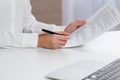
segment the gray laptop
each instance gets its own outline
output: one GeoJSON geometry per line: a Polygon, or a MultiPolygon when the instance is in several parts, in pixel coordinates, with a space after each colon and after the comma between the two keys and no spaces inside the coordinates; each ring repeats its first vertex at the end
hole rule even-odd
{"type": "Polygon", "coordinates": [[[75,63],[62,68],[51,73],[50,73],[47,75],[45,77],[51,80],[120,80],[120,59],[118,59],[108,64],[104,64],[100,62],[90,61],[82,60],[84,61],[79,61],[75,63]]]}

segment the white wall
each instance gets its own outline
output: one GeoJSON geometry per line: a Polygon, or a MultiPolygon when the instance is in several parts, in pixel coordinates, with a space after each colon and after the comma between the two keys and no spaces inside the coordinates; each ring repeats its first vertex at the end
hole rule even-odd
{"type": "Polygon", "coordinates": [[[75,0],[62,0],[62,11],[63,9],[62,14],[63,15],[62,20],[64,22],[61,22],[65,25],[73,20],[73,17],[74,13],[73,15],[74,10],[73,12],[74,8],[73,7],[74,3],[73,5],[74,1],[75,0]]]}
{"type": "Polygon", "coordinates": [[[94,12],[95,12],[95,10],[99,8],[99,7],[103,5],[104,1],[105,0],[63,0],[63,24],[67,24],[76,19],[86,19],[94,12]],[[93,9],[94,7],[94,10],[93,9]]]}

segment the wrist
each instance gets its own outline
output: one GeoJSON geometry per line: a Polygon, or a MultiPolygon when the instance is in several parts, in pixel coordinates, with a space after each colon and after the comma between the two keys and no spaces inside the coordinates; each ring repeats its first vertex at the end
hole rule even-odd
{"type": "Polygon", "coordinates": [[[38,38],[38,42],[37,47],[42,47],[43,40],[41,36],[43,35],[39,35],[38,38]]]}

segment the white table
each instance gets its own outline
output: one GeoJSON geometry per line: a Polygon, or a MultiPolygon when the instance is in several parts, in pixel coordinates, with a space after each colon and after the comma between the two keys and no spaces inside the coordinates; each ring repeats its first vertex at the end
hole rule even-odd
{"type": "Polygon", "coordinates": [[[116,31],[118,32],[110,32],[106,33],[103,35],[94,40],[93,40],[81,47],[71,48],[66,49],[50,50],[41,48],[39,49],[19,49],[15,48],[7,49],[0,49],[0,80],[46,80],[44,77],[46,74],[64,66],[70,64],[79,60],[92,60],[104,62],[110,62],[115,59],[120,58],[120,32],[116,31]]]}

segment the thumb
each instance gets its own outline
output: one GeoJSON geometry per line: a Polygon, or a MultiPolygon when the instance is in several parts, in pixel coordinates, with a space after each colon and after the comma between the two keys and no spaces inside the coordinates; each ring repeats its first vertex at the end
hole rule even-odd
{"type": "Polygon", "coordinates": [[[82,26],[86,24],[86,20],[78,20],[76,21],[77,25],[78,26],[82,26]]]}

